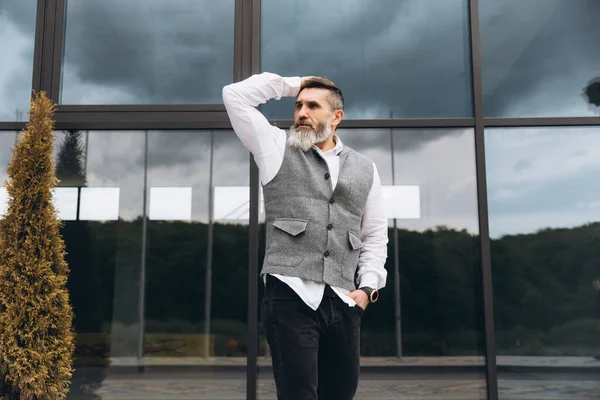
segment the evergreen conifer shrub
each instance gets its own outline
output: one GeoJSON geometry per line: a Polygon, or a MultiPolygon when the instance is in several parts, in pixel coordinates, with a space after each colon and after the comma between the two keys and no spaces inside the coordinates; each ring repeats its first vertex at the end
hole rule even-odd
{"type": "Polygon", "coordinates": [[[53,132],[55,105],[42,93],[35,93],[30,103],[29,120],[20,139],[13,149],[12,159],[7,169],[8,179],[5,183],[9,198],[8,211],[0,221],[0,398],[7,400],[50,400],[64,399],[69,389],[72,372],[74,346],[73,313],[66,285],[69,271],[65,258],[65,245],[60,233],[61,221],[52,202],[52,190],[57,184],[53,158],[54,136],[53,132]]]}

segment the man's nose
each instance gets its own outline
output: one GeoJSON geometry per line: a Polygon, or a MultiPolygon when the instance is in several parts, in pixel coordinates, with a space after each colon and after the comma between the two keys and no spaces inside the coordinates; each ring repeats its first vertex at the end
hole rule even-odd
{"type": "Polygon", "coordinates": [[[298,118],[300,119],[309,117],[308,116],[308,111],[306,106],[302,106],[298,111],[298,118]]]}

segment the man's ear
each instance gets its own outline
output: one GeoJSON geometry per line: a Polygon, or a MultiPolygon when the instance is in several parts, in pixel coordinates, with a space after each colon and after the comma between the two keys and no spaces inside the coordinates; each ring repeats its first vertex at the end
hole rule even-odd
{"type": "Polygon", "coordinates": [[[344,111],[340,109],[338,110],[336,110],[333,115],[332,126],[333,129],[337,129],[337,127],[341,122],[343,118],[344,114],[344,111]]]}

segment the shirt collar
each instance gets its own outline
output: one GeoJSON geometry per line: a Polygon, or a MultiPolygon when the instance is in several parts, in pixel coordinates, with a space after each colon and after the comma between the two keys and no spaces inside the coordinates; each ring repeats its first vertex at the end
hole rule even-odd
{"type": "Polygon", "coordinates": [[[334,134],[334,140],[336,144],[335,145],[333,149],[324,152],[319,149],[316,145],[312,145],[314,146],[312,147],[325,154],[332,152],[337,156],[343,150],[344,146],[341,140],[338,136],[334,134]]]}

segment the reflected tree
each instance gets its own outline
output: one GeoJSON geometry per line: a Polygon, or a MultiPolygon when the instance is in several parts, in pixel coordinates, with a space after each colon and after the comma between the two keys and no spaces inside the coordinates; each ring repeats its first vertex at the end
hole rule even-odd
{"type": "Polygon", "coordinates": [[[600,77],[595,77],[597,78],[592,79],[584,89],[584,94],[587,98],[587,101],[592,105],[596,107],[600,107],[600,77]]]}
{"type": "MultiPolygon", "coordinates": [[[[551,354],[572,355],[591,355],[596,342],[596,320],[592,318],[594,305],[591,278],[600,274],[600,222],[567,229],[549,229],[529,234],[507,236],[491,240],[495,312],[499,353],[515,355],[551,354]]],[[[398,229],[400,272],[402,276],[403,356],[447,356],[483,354],[482,327],[477,308],[482,303],[478,292],[480,261],[478,249],[479,237],[468,232],[440,227],[422,232],[398,229]]],[[[200,356],[203,342],[190,346],[194,337],[199,340],[203,335],[204,264],[207,248],[197,244],[206,242],[208,227],[206,223],[155,221],[149,227],[149,233],[146,318],[147,322],[145,356],[200,356]],[[189,334],[183,342],[175,343],[177,334],[189,334]]],[[[211,332],[216,338],[215,356],[245,356],[247,336],[248,227],[242,225],[214,224],[214,281],[220,283],[212,288],[214,301],[211,316],[211,332]]],[[[87,222],[92,240],[83,264],[87,270],[85,281],[78,283],[80,292],[87,290],[87,300],[73,293],[77,333],[84,332],[89,342],[75,351],[86,359],[97,357],[101,348],[106,349],[105,336],[97,334],[100,320],[110,322],[114,283],[117,224],[133,227],[122,229],[119,240],[129,244],[139,241],[140,220],[133,221],[87,222]]],[[[380,302],[364,315],[361,343],[363,356],[396,356],[394,295],[391,285],[382,290],[380,302]]],[[[387,270],[393,274],[393,247],[389,246],[387,270]]],[[[264,257],[264,235],[260,234],[260,257],[264,257]]],[[[72,264],[73,274],[80,265],[72,264]]],[[[68,246],[77,239],[67,239],[68,246]]],[[[259,227],[264,234],[264,223],[259,227]]]]}
{"type": "Polygon", "coordinates": [[[56,166],[56,175],[60,182],[58,186],[81,187],[86,185],[86,177],[84,167],[84,149],[81,142],[82,138],[81,131],[71,130],[66,132],[65,138],[61,145],[58,155],[56,166]]]}

